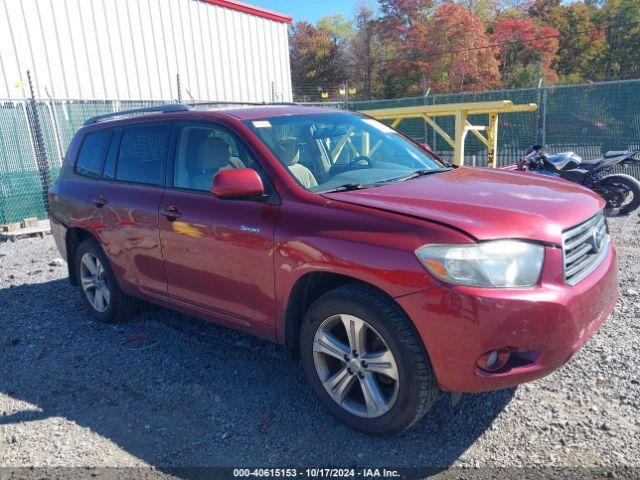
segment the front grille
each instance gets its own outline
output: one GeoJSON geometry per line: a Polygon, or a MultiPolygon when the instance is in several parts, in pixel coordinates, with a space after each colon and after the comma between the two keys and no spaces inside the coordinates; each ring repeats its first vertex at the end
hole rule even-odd
{"type": "Polygon", "coordinates": [[[586,277],[599,265],[606,255],[609,245],[609,238],[605,218],[602,211],[586,221],[563,232],[562,240],[565,284],[575,285],[586,277]]]}

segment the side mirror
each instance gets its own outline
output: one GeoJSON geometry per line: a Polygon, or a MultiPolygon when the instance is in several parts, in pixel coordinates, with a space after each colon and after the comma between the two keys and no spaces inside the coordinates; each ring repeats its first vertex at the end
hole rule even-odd
{"type": "Polygon", "coordinates": [[[444,163],[449,163],[445,161],[445,160],[432,150],[431,146],[427,143],[422,143],[421,146],[430,156],[444,163]]]}
{"type": "Polygon", "coordinates": [[[248,168],[240,168],[221,171],[214,177],[212,185],[211,193],[219,198],[236,198],[259,197],[265,195],[264,185],[259,175],[255,170],[248,168]]]}

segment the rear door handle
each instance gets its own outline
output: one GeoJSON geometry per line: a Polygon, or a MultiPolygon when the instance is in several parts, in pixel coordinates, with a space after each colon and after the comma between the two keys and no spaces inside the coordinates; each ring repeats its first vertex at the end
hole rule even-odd
{"type": "Polygon", "coordinates": [[[101,208],[105,206],[108,202],[106,198],[102,194],[97,198],[95,198],[90,201],[98,208],[101,208]]]}
{"type": "Polygon", "coordinates": [[[161,209],[160,211],[160,215],[164,216],[170,221],[174,220],[182,216],[181,215],[181,214],[177,207],[173,206],[171,206],[166,209],[161,209]]]}

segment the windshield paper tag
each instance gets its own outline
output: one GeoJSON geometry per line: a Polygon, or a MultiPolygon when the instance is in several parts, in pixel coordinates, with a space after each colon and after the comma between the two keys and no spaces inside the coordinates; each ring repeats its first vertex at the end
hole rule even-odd
{"type": "Polygon", "coordinates": [[[268,120],[257,120],[259,121],[254,121],[252,122],[255,128],[271,128],[272,125],[271,124],[268,120]]]}
{"type": "Polygon", "coordinates": [[[380,122],[374,119],[363,119],[364,122],[383,132],[384,133],[393,133],[394,131],[393,129],[383,123],[380,122]]]}

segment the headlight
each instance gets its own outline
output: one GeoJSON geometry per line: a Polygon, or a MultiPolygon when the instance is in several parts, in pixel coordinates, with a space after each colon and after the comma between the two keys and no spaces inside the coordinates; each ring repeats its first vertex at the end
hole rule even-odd
{"type": "Polygon", "coordinates": [[[430,272],[445,281],[462,285],[489,287],[511,287],[530,286],[536,284],[540,277],[544,256],[544,247],[537,244],[512,240],[499,240],[475,244],[455,245],[425,245],[416,251],[417,256],[430,272]]]}

